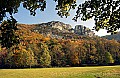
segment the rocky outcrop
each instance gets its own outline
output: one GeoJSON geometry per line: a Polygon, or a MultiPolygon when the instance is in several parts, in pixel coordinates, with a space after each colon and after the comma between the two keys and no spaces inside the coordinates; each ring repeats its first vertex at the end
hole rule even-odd
{"type": "Polygon", "coordinates": [[[74,31],[74,33],[82,36],[88,36],[92,37],[95,36],[95,33],[88,28],[82,25],[76,25],[74,31]]]}
{"type": "Polygon", "coordinates": [[[66,38],[67,37],[72,38],[74,36],[86,36],[93,37],[94,36],[94,32],[90,30],[91,29],[84,27],[86,26],[78,25],[74,27],[76,28],[72,28],[72,26],[68,24],[62,23],[64,22],[54,21],[50,21],[52,22],[37,24],[31,24],[33,25],[24,24],[19,24],[23,26],[24,25],[24,27],[28,29],[28,27],[31,31],[39,33],[44,35],[45,36],[49,36],[53,38],[66,38]]]}
{"type": "Polygon", "coordinates": [[[71,25],[67,24],[57,21],[50,21],[52,22],[44,23],[39,24],[40,27],[50,27],[61,30],[62,31],[71,29],[73,27],[71,25]]]}
{"type": "Polygon", "coordinates": [[[67,33],[71,33],[71,31],[70,31],[72,28],[72,26],[68,24],[63,23],[58,21],[50,21],[52,22],[38,24],[36,27],[36,28],[33,29],[33,31],[43,34],[43,35],[47,35],[48,36],[49,35],[53,37],[56,37],[59,38],[57,37],[62,38],[63,36],[63,34],[67,33]]]}

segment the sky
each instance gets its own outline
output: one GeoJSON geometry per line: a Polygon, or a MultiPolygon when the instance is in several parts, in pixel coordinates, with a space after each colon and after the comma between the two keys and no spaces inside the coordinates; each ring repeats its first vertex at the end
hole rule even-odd
{"type": "MultiPolygon", "coordinates": [[[[37,24],[44,23],[52,21],[58,21],[68,24],[72,25],[73,29],[76,25],[83,25],[91,29],[93,29],[94,25],[95,27],[94,21],[95,20],[91,19],[87,21],[81,21],[80,19],[76,22],[71,19],[74,17],[76,10],[75,8],[75,10],[71,10],[70,12],[70,16],[67,18],[63,17],[65,18],[61,18],[61,17],[57,15],[57,11],[55,10],[56,2],[52,1],[54,0],[49,1],[51,0],[46,0],[47,3],[45,11],[41,12],[42,11],[38,10],[35,12],[37,13],[36,16],[34,16],[30,15],[30,12],[24,8],[23,9],[22,4],[19,8],[19,9],[18,13],[14,14],[14,18],[19,22],[17,23],[28,24],[37,24]]],[[[101,36],[108,35],[108,33],[104,30],[102,29],[97,32],[95,32],[95,34],[101,36]]],[[[86,0],[77,0],[77,4],[79,5],[79,4],[84,2],[86,0]]]]}

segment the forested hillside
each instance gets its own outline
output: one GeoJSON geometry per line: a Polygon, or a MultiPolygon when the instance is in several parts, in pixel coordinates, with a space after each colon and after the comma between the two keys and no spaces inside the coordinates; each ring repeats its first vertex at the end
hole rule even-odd
{"type": "Polygon", "coordinates": [[[114,39],[120,41],[120,32],[119,32],[116,34],[104,36],[102,37],[110,40],[114,39]]]}
{"type": "Polygon", "coordinates": [[[109,40],[98,37],[79,36],[76,35],[75,37],[71,38],[53,38],[48,36],[44,36],[41,34],[32,30],[37,27],[35,26],[37,25],[30,25],[18,24],[19,31],[18,29],[16,33],[17,34],[18,34],[20,38],[20,44],[14,46],[9,49],[3,48],[0,49],[0,67],[3,68],[16,68],[35,67],[59,67],[70,66],[74,66],[93,65],[111,65],[120,64],[120,43],[114,40],[109,40]]]}
{"type": "Polygon", "coordinates": [[[33,27],[32,31],[45,35],[43,36],[49,36],[53,38],[71,38],[79,35],[80,36],[89,36],[91,37],[95,36],[94,32],[92,31],[88,28],[82,25],[77,25],[74,27],[69,24],[66,24],[62,22],[58,21],[52,21],[50,22],[38,24],[32,24],[34,25],[34,29],[33,27]]]}

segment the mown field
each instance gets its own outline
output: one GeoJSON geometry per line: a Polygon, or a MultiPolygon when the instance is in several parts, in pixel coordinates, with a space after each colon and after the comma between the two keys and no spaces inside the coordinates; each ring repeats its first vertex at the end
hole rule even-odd
{"type": "Polygon", "coordinates": [[[60,68],[40,68],[24,69],[0,69],[0,78],[120,78],[120,66],[100,66],[98,67],[76,67],[60,68]]]}

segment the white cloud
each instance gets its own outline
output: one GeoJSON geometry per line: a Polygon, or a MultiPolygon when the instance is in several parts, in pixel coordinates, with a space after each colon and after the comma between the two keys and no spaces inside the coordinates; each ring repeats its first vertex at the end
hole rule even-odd
{"type": "Polygon", "coordinates": [[[110,35],[110,33],[106,33],[108,32],[104,29],[100,29],[97,33],[97,31],[95,31],[95,35],[103,36],[108,35],[110,35]]]}

